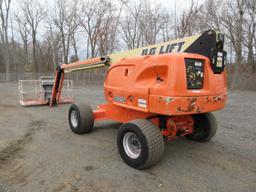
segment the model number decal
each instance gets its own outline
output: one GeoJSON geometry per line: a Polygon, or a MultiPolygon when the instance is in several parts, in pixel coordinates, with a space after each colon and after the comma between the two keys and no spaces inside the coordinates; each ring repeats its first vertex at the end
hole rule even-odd
{"type": "Polygon", "coordinates": [[[114,102],[121,103],[125,103],[126,101],[125,97],[119,96],[115,96],[113,99],[114,102]]]}

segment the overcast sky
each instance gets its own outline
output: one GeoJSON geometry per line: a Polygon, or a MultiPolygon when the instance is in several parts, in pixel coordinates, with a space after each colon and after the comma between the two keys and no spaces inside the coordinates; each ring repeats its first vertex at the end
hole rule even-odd
{"type": "MultiPolygon", "coordinates": [[[[178,15],[185,9],[187,9],[190,7],[191,1],[192,0],[148,0],[152,2],[152,6],[161,4],[162,5],[160,6],[165,8],[174,14],[176,9],[177,16],[178,15]]],[[[12,0],[12,11],[16,11],[19,5],[19,2],[22,0],[12,0]]],[[[36,0],[39,1],[46,7],[46,10],[49,5],[51,6],[53,2],[52,0],[36,0]]],[[[15,32],[14,32],[16,41],[17,40],[21,40],[20,35],[15,32]]],[[[40,34],[41,36],[44,32],[44,27],[46,26],[40,26],[41,30],[41,35],[39,32],[39,37],[38,37],[40,40],[40,34]]],[[[198,1],[199,5],[200,4],[206,0],[194,0],[194,2],[198,1]]],[[[127,1],[136,3],[138,1],[136,0],[127,0],[127,1]]],[[[81,51],[81,48],[79,52],[84,52],[83,48],[81,51]]],[[[120,0],[112,0],[117,2],[120,0]]],[[[80,45],[80,48],[84,46],[80,45]]],[[[78,44],[80,44],[79,41],[78,44]]],[[[78,54],[81,55],[83,54],[78,54]]],[[[92,1],[94,0],[90,0],[92,1]]],[[[15,26],[15,23],[14,24],[15,26]]]]}
{"type": "MultiPolygon", "coordinates": [[[[169,8],[174,11],[175,9],[175,3],[176,5],[176,11],[178,12],[183,10],[187,8],[189,8],[190,4],[191,4],[191,0],[151,0],[153,4],[159,4],[159,3],[163,5],[167,8],[169,8]]],[[[206,0],[198,0],[199,5],[200,4],[206,0]]],[[[196,0],[193,1],[196,2],[196,0]]]]}
{"type": "MultiPolygon", "coordinates": [[[[175,9],[175,1],[176,3],[176,7],[177,11],[179,11],[184,10],[184,9],[189,7],[191,2],[191,0],[149,0],[153,3],[151,4],[161,4],[165,6],[167,8],[169,8],[173,10],[175,9]]],[[[37,0],[43,3],[45,5],[53,1],[51,0],[37,0]]],[[[21,1],[19,0],[13,0],[12,4],[17,5],[17,2],[21,1]]],[[[201,3],[205,1],[206,0],[198,0],[199,3],[201,3]]],[[[136,3],[136,0],[128,0],[131,1],[135,1],[136,3]]],[[[115,0],[113,1],[117,1],[119,0],[115,0]]],[[[195,2],[197,1],[195,0],[194,0],[195,2]]]]}

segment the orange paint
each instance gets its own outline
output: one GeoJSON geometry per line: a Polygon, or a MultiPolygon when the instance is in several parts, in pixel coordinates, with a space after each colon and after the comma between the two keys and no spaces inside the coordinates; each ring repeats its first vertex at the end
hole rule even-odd
{"type": "MultiPolygon", "coordinates": [[[[196,54],[181,53],[177,54],[168,54],[152,56],[145,56],[129,58],[125,58],[114,64],[112,64],[108,71],[104,85],[104,89],[106,100],[110,103],[123,108],[127,110],[131,110],[135,113],[144,113],[146,117],[156,114],[160,114],[169,116],[174,115],[184,115],[200,113],[204,113],[221,109],[225,106],[226,102],[227,89],[226,84],[226,74],[225,70],[222,74],[214,74],[212,70],[210,60],[206,57],[196,54]],[[204,74],[203,89],[187,89],[187,82],[185,62],[185,58],[204,60],[204,74]]],[[[122,121],[126,115],[126,113],[117,113],[115,117],[110,116],[113,119],[122,121]]]]}
{"type": "Polygon", "coordinates": [[[142,119],[149,118],[155,125],[160,126],[159,116],[166,118],[164,127],[159,127],[164,135],[169,140],[175,139],[178,135],[182,136],[193,132],[194,121],[191,115],[193,114],[210,112],[221,109],[225,106],[227,97],[226,76],[226,71],[220,74],[214,74],[212,70],[210,60],[206,57],[200,55],[184,53],[178,54],[169,54],[153,56],[145,56],[129,58],[125,58],[114,64],[112,64],[107,73],[104,85],[105,96],[108,104],[99,105],[98,109],[94,110],[94,116],[95,120],[105,120],[110,119],[124,123],[136,119],[142,119]],[[204,61],[203,81],[203,85],[202,89],[187,89],[187,80],[185,62],[185,58],[198,59],[204,61]]]}

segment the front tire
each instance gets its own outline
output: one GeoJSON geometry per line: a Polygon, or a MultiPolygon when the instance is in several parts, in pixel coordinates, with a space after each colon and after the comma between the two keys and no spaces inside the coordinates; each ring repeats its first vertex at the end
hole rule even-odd
{"type": "Polygon", "coordinates": [[[214,136],[215,136],[217,129],[217,123],[216,119],[212,113],[205,113],[203,114],[199,114],[193,115],[194,123],[194,131],[193,133],[186,136],[188,139],[197,141],[202,142],[208,141],[214,136]]]}
{"type": "Polygon", "coordinates": [[[94,124],[94,120],[93,111],[90,105],[86,104],[72,104],[70,107],[68,115],[69,124],[72,131],[77,134],[83,134],[91,132],[93,128],[94,124]]]}
{"type": "Polygon", "coordinates": [[[117,137],[117,143],[120,155],[125,162],[132,167],[139,169],[145,169],[150,167],[157,163],[161,158],[164,152],[164,140],[162,135],[160,131],[150,120],[142,119],[137,119],[139,120],[134,120],[124,124],[119,129],[117,137]]]}

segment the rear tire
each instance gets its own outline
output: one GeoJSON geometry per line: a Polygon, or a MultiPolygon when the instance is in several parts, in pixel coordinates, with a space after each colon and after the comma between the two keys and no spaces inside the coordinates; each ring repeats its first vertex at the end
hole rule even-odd
{"type": "Polygon", "coordinates": [[[86,104],[72,104],[70,107],[68,115],[69,124],[72,131],[77,134],[83,134],[91,132],[93,128],[94,124],[94,120],[93,111],[90,105],[86,104]]]}
{"type": "Polygon", "coordinates": [[[217,129],[217,123],[216,119],[212,113],[207,113],[203,114],[199,114],[193,115],[194,123],[194,132],[191,134],[185,136],[189,139],[201,142],[209,141],[213,136],[215,136],[217,129]]]}
{"type": "Polygon", "coordinates": [[[157,163],[161,158],[164,152],[164,140],[162,135],[160,131],[150,120],[142,119],[137,119],[139,120],[134,120],[122,125],[118,132],[117,139],[117,143],[120,155],[124,161],[130,166],[137,169],[145,169],[150,167],[157,163]]]}

